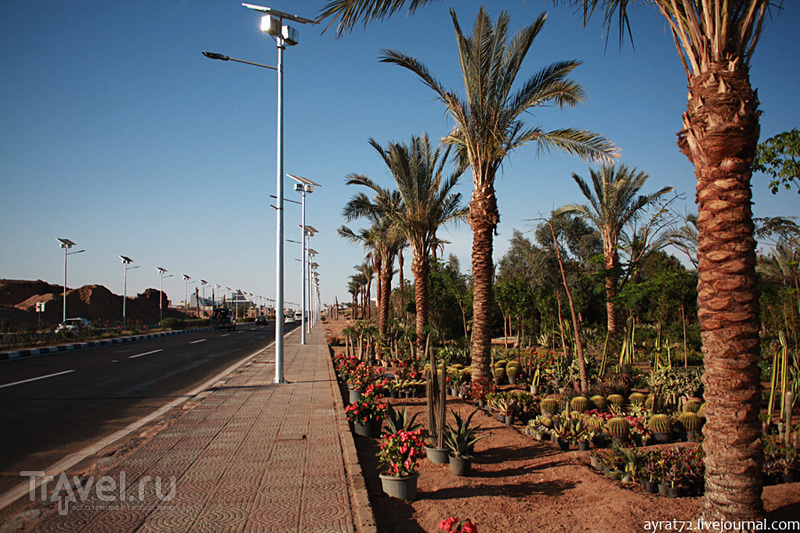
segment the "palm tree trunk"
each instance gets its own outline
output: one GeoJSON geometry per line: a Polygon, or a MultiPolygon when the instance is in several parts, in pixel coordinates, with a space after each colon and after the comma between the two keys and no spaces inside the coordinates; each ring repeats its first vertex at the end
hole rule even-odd
{"type": "MultiPolygon", "coordinates": [[[[607,314],[607,329],[613,337],[617,331],[616,304],[615,300],[617,295],[617,280],[615,275],[607,275],[605,278],[606,306],[607,314]]],[[[606,271],[615,273],[617,262],[617,255],[616,246],[612,245],[609,250],[605,250],[605,267],[606,271]]]]}
{"type": "Polygon", "coordinates": [[[426,336],[425,329],[428,323],[428,276],[430,268],[428,258],[423,248],[413,250],[412,271],[414,278],[416,317],[416,345],[418,354],[424,353],[426,336]]]}
{"type": "Polygon", "coordinates": [[[391,291],[391,282],[393,267],[393,261],[390,256],[382,261],[382,268],[380,273],[381,281],[381,289],[379,312],[379,331],[381,336],[385,341],[387,334],[389,315],[389,307],[391,291]]]}
{"type": "MultiPolygon", "coordinates": [[[[491,332],[493,293],[493,233],[499,220],[496,198],[493,188],[491,176],[484,176],[484,180],[474,177],[475,185],[469,207],[468,222],[473,232],[472,256],[473,292],[473,322],[471,346],[472,374],[473,380],[486,378],[493,379],[490,371],[491,355],[491,332]]],[[[477,170],[473,165],[473,175],[477,170]]]]}
{"type": "Polygon", "coordinates": [[[703,445],[706,455],[705,496],[702,511],[704,519],[757,520],[764,516],[761,469],[763,452],[759,417],[761,389],[760,379],[759,298],[755,268],[756,258],[751,207],[750,169],[759,135],[758,100],[750,85],[748,68],[739,60],[712,65],[705,72],[689,79],[689,101],[679,142],[680,148],[695,166],[697,186],[699,249],[698,317],[701,326],[705,367],[703,379],[707,411],[703,445]]]}
{"type": "Polygon", "coordinates": [[[376,300],[378,312],[379,328],[381,328],[381,313],[383,302],[382,303],[383,293],[383,283],[382,272],[384,260],[383,254],[380,254],[375,258],[373,266],[375,272],[376,282],[376,300]]]}

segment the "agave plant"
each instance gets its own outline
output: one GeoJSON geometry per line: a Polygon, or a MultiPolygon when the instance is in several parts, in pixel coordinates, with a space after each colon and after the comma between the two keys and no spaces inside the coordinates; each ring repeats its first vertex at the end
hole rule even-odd
{"type": "Polygon", "coordinates": [[[422,425],[414,423],[418,414],[418,413],[415,414],[409,419],[407,410],[404,406],[402,409],[396,410],[389,404],[386,413],[386,426],[383,431],[384,434],[395,434],[401,431],[412,432],[420,428],[422,425]]]}
{"type": "Polygon", "coordinates": [[[487,436],[476,436],[475,434],[479,427],[471,427],[470,423],[477,410],[473,411],[466,419],[462,419],[459,414],[451,410],[455,421],[455,427],[447,425],[444,437],[445,446],[450,450],[453,456],[463,459],[472,459],[474,448],[474,444],[479,440],[487,436]]]}

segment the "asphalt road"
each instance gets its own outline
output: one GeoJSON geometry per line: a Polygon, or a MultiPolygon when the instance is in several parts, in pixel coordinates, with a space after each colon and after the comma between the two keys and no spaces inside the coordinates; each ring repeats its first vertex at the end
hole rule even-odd
{"type": "MultiPolygon", "coordinates": [[[[93,348],[71,352],[63,352],[0,363],[0,494],[28,478],[19,477],[21,471],[44,470],[65,457],[121,429],[190,391],[234,363],[274,341],[274,323],[268,325],[240,324],[235,332],[221,331],[196,332],[162,337],[134,343],[93,348]]],[[[285,332],[294,327],[286,323],[285,332]]]]}

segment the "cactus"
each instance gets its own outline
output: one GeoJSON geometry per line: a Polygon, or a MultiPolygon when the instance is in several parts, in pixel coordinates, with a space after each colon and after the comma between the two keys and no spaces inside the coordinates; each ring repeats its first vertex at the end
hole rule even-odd
{"type": "Polygon", "coordinates": [[[515,378],[519,375],[520,371],[520,367],[518,366],[509,364],[506,368],[505,371],[507,375],[511,378],[515,378]]]}
{"type": "Polygon", "coordinates": [[[553,427],[553,422],[551,418],[549,417],[543,417],[540,419],[541,423],[544,427],[551,428],[553,427]]]}
{"type": "Polygon", "coordinates": [[[678,416],[678,421],[685,431],[695,433],[701,430],[703,421],[696,413],[690,412],[685,412],[678,416]]]}
{"type": "Polygon", "coordinates": [[[622,396],[618,394],[612,394],[607,397],[607,401],[617,407],[623,407],[625,403],[625,398],[622,396]]]}
{"type": "Polygon", "coordinates": [[[596,395],[591,397],[590,401],[594,408],[599,410],[603,410],[606,408],[607,404],[606,398],[600,395],[596,395]]]}
{"type": "Polygon", "coordinates": [[[643,393],[634,392],[629,396],[629,400],[631,404],[636,405],[644,405],[646,401],[646,397],[643,393]]]}
{"type": "Polygon", "coordinates": [[[705,413],[706,409],[706,404],[704,401],[700,406],[696,414],[701,418],[703,419],[707,418],[705,413]]]}
{"type": "Polygon", "coordinates": [[[506,377],[506,372],[505,368],[501,367],[496,367],[494,370],[494,379],[497,380],[501,380],[506,377]]]}
{"type": "Polygon", "coordinates": [[[651,418],[649,422],[649,426],[650,430],[654,433],[670,433],[672,429],[672,422],[671,418],[667,415],[663,414],[656,414],[651,418]]]}
{"type": "Polygon", "coordinates": [[[540,406],[543,413],[555,414],[558,408],[558,403],[556,399],[550,398],[546,398],[541,401],[540,406]]]}
{"type": "Polygon", "coordinates": [[[703,402],[695,399],[691,399],[686,401],[683,407],[683,413],[697,413],[703,403],[703,402]]]}
{"type": "Polygon", "coordinates": [[[588,407],[589,402],[587,398],[581,396],[577,396],[572,399],[570,403],[571,409],[580,413],[586,411],[588,407]]]}
{"type": "Polygon", "coordinates": [[[507,365],[507,360],[501,359],[499,360],[497,360],[494,365],[495,368],[503,368],[505,369],[507,365]]]}
{"type": "Polygon", "coordinates": [[[606,428],[609,434],[613,437],[621,438],[623,439],[627,437],[629,432],[629,423],[623,418],[617,417],[609,419],[606,424],[606,428]]]}

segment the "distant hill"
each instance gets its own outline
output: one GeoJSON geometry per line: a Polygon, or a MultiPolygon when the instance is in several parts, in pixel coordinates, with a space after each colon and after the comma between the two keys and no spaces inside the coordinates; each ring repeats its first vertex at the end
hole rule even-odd
{"type": "MultiPolygon", "coordinates": [[[[39,319],[36,307],[37,302],[45,302],[45,309],[41,317],[43,326],[53,326],[61,322],[63,311],[63,286],[50,284],[41,280],[34,281],[20,280],[0,280],[0,328],[35,326],[39,319]]],[[[79,317],[88,319],[98,326],[103,327],[115,325],[122,322],[122,296],[114,294],[102,285],[87,285],[80,288],[67,290],[67,318],[79,317]]],[[[155,289],[148,289],[134,298],[129,296],[126,305],[126,315],[129,322],[139,321],[145,324],[156,324],[159,320],[159,292],[155,289]]],[[[182,316],[182,313],[168,309],[168,300],[165,293],[162,304],[165,316],[182,316]]]]}

